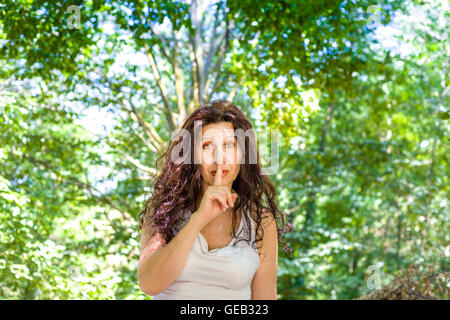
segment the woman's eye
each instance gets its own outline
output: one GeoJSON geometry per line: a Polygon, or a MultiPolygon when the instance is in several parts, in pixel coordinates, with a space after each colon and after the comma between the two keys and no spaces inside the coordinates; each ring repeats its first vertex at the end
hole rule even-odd
{"type": "MultiPolygon", "coordinates": [[[[213,144],[208,143],[208,144],[203,145],[203,149],[214,149],[213,146],[214,148],[213,144]]],[[[226,148],[234,148],[235,144],[234,142],[230,142],[226,143],[226,148]]]]}

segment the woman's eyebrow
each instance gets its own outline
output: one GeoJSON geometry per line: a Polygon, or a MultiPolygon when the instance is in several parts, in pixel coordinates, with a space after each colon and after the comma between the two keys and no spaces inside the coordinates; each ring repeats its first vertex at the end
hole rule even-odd
{"type": "MultiPolygon", "coordinates": [[[[235,138],[234,134],[233,136],[229,135],[231,136],[226,136],[225,139],[235,139],[235,138]]],[[[211,140],[214,138],[210,137],[206,137],[201,139],[203,140],[201,141],[206,140],[211,140]]]]}
{"type": "MultiPolygon", "coordinates": [[[[226,136],[224,140],[227,142],[231,141],[232,138],[234,142],[234,139],[235,141],[236,136],[226,136]]],[[[208,140],[206,141],[211,141],[214,139],[211,137],[204,137],[206,138],[202,138],[202,141],[208,140]]]]}

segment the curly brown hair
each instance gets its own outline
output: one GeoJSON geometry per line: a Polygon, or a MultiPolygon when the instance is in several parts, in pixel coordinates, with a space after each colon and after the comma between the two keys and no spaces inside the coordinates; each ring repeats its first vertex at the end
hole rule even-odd
{"type": "MultiPolygon", "coordinates": [[[[184,210],[193,208],[197,209],[198,201],[197,197],[201,194],[202,180],[199,164],[194,164],[194,153],[182,154],[185,158],[191,156],[191,161],[178,162],[171,159],[172,150],[179,144],[183,137],[179,139],[172,139],[165,153],[156,160],[155,167],[163,160],[162,168],[151,185],[152,193],[151,197],[147,200],[143,209],[138,215],[139,223],[138,230],[142,229],[145,223],[150,226],[153,233],[157,232],[163,235],[167,243],[173,239],[177,232],[177,226],[182,222],[184,210]]],[[[276,189],[267,176],[262,174],[259,153],[256,147],[257,162],[253,164],[249,162],[250,139],[245,139],[245,161],[241,161],[239,173],[232,185],[238,196],[233,208],[232,219],[232,236],[236,234],[237,212],[241,207],[245,212],[249,212],[256,223],[256,238],[252,245],[263,240],[264,232],[260,222],[271,214],[276,221],[278,240],[283,246],[283,251],[292,254],[292,250],[280,238],[281,234],[292,231],[292,226],[290,222],[285,223],[285,218],[278,207],[276,189]],[[279,226],[281,218],[282,227],[279,226]]],[[[193,137],[194,131],[194,122],[200,121],[201,125],[205,126],[212,123],[231,122],[235,130],[241,129],[245,132],[253,127],[243,112],[230,102],[225,100],[212,100],[193,111],[184,122],[182,129],[187,130],[193,137]]],[[[247,239],[242,238],[238,241],[250,241],[250,225],[248,216],[243,213],[242,217],[247,223],[248,228],[245,233],[249,235],[247,239]]],[[[191,151],[195,147],[193,139],[191,139],[191,151]]]]}

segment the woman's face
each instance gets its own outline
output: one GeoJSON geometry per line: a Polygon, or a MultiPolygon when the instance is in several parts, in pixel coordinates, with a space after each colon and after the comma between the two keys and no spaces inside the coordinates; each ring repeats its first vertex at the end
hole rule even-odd
{"type": "Polygon", "coordinates": [[[222,185],[231,187],[233,182],[239,174],[240,166],[238,162],[240,153],[234,132],[234,128],[232,122],[222,122],[218,123],[213,123],[202,127],[202,133],[200,155],[201,162],[200,167],[201,175],[206,186],[214,184],[215,175],[218,163],[223,163],[222,168],[223,172],[222,179],[222,185]]]}

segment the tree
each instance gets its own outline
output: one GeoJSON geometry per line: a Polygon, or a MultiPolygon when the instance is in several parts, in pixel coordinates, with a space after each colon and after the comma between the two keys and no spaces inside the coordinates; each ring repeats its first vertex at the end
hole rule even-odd
{"type": "MultiPolygon", "coordinates": [[[[218,1],[210,2],[190,1],[73,2],[61,3],[38,1],[8,1],[0,5],[0,51],[2,55],[2,117],[4,168],[0,171],[5,221],[16,219],[13,212],[31,212],[25,220],[36,221],[46,230],[39,242],[45,248],[51,246],[44,239],[54,237],[62,247],[53,251],[79,255],[79,259],[62,256],[58,270],[72,264],[80,266],[75,273],[81,274],[80,283],[98,282],[84,294],[67,274],[56,272],[52,261],[47,261],[48,274],[56,274],[67,281],[60,293],[51,289],[60,279],[51,280],[42,293],[43,279],[30,276],[28,289],[19,286],[23,278],[14,278],[18,271],[4,273],[14,291],[0,293],[6,297],[114,297],[119,298],[138,297],[133,261],[139,254],[135,219],[149,190],[148,182],[158,170],[153,164],[184,119],[195,107],[214,98],[226,98],[241,107],[259,132],[266,128],[280,130],[280,171],[272,177],[278,186],[280,203],[297,228],[287,236],[294,248],[294,259],[280,254],[279,291],[281,298],[352,298],[364,291],[364,275],[368,266],[381,259],[387,271],[404,267],[418,247],[432,260],[438,260],[445,236],[437,226],[449,221],[442,213],[445,206],[447,157],[444,148],[447,93],[446,79],[439,70],[445,59],[445,40],[435,35],[446,31],[431,22],[432,29],[409,30],[403,34],[413,36],[421,52],[404,57],[383,49],[374,33],[398,14],[410,15],[410,6],[431,9],[425,17],[434,17],[439,6],[396,1],[326,1],[218,1]],[[89,110],[97,110],[114,118],[100,134],[90,135],[78,125],[89,110]],[[72,5],[80,9],[80,28],[71,28],[72,5]],[[80,224],[82,236],[75,234],[76,228],[64,228],[62,221],[80,224]],[[113,257],[127,261],[119,267],[110,266],[113,257]],[[32,87],[20,93],[9,85],[15,80],[18,88],[32,87]],[[86,262],[97,266],[93,271],[82,270],[86,262]],[[64,237],[75,240],[73,247],[62,241],[64,237]],[[374,5],[378,9],[376,19],[372,19],[374,5]],[[99,270],[106,270],[106,278],[101,278],[99,270]],[[31,207],[33,202],[42,203],[36,208],[31,207]]],[[[30,229],[24,227],[21,244],[39,236],[30,229]]],[[[24,266],[13,258],[14,250],[8,263],[24,266]]]]}

